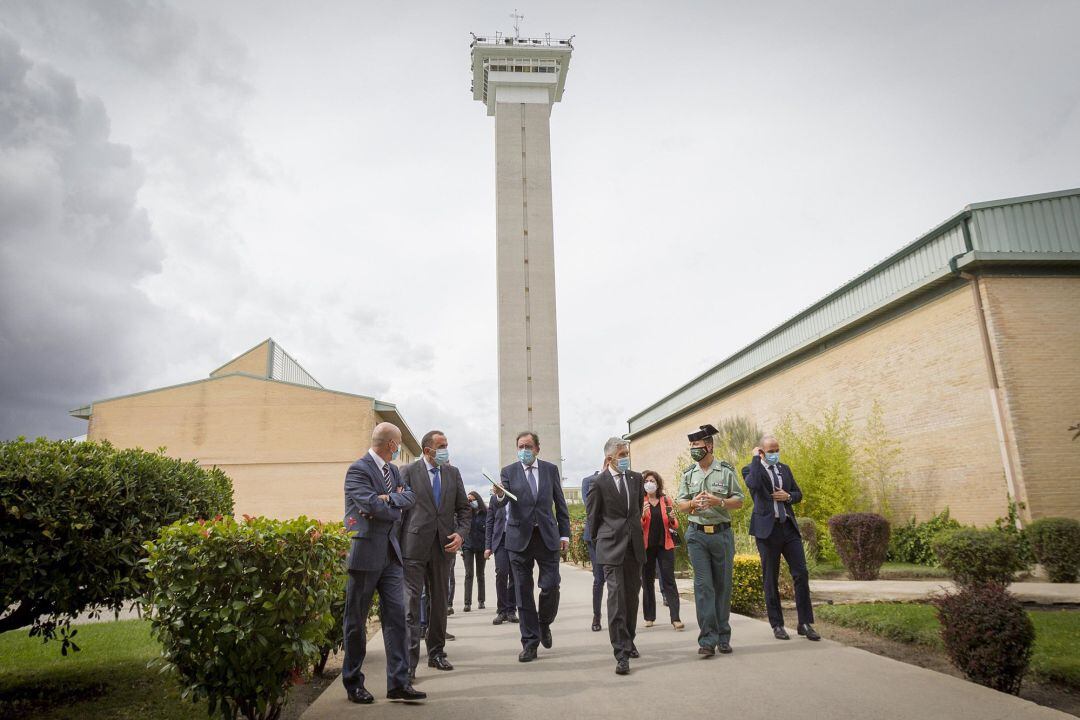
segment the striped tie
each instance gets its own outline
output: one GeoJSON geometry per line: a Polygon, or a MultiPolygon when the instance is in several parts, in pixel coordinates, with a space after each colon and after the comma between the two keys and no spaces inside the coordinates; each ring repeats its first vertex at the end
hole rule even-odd
{"type": "Polygon", "coordinates": [[[382,470],[383,472],[385,485],[387,493],[388,494],[392,493],[393,486],[392,483],[390,467],[389,463],[384,463],[382,470]]]}

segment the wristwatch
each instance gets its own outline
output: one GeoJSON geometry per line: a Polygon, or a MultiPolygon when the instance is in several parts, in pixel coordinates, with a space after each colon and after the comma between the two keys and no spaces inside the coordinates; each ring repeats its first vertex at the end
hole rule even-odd
{"type": "Polygon", "coordinates": [[[720,498],[720,507],[725,509],[726,505],[726,498],[720,498]]]}

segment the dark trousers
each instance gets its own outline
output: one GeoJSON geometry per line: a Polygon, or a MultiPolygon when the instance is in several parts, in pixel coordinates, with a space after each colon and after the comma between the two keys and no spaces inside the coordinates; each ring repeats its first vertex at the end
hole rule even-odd
{"type": "Polygon", "coordinates": [[[551,625],[557,615],[559,600],[560,575],[559,570],[560,554],[558,549],[552,551],[545,546],[538,529],[534,529],[528,545],[523,552],[510,551],[510,563],[513,571],[522,645],[527,649],[534,649],[539,645],[541,625],[551,625]],[[534,583],[533,572],[534,564],[538,566],[539,604],[534,597],[534,583]]]}
{"type": "Polygon", "coordinates": [[[381,571],[349,571],[346,588],[346,604],[343,623],[344,647],[342,678],[344,686],[349,690],[365,687],[365,677],[362,667],[366,654],[366,635],[367,619],[376,589],[380,597],[380,616],[387,666],[387,690],[402,688],[409,684],[409,667],[407,657],[408,643],[404,602],[403,568],[396,559],[389,559],[381,571]]]}
{"type": "Polygon", "coordinates": [[[660,543],[646,548],[646,560],[642,569],[642,602],[644,619],[648,621],[656,621],[656,602],[654,588],[656,572],[659,567],[661,593],[669,609],[670,622],[680,621],[680,601],[674,574],[674,563],[675,553],[674,549],[664,549],[660,543]]]}
{"type": "Polygon", "coordinates": [[[473,582],[475,577],[477,592],[477,600],[479,604],[485,603],[485,569],[486,561],[483,550],[477,550],[465,549],[463,554],[465,569],[465,607],[469,607],[471,603],[473,582]]]}
{"type": "Polygon", "coordinates": [[[405,560],[404,575],[405,597],[408,640],[409,670],[415,670],[419,661],[421,636],[425,638],[429,658],[444,654],[446,640],[447,608],[446,594],[447,588],[445,552],[441,547],[432,547],[430,560],[405,560]],[[421,618],[422,596],[426,583],[427,601],[426,617],[421,618]],[[422,619],[426,621],[426,631],[421,629],[422,619]]]}
{"type": "Polygon", "coordinates": [[[514,585],[513,574],[510,561],[509,552],[503,544],[493,552],[493,556],[495,564],[495,582],[497,598],[497,612],[506,618],[515,613],[516,605],[516,594],[514,585]]]}
{"type": "Polygon", "coordinates": [[[447,555],[448,590],[447,601],[447,608],[452,607],[454,600],[456,587],[455,572],[457,553],[447,555]]]}
{"type": "Polygon", "coordinates": [[[593,614],[594,618],[598,620],[601,616],[602,599],[605,582],[605,574],[604,567],[596,562],[595,555],[595,541],[590,540],[586,543],[588,552],[593,576],[592,593],[592,600],[593,614]]]}
{"type": "Polygon", "coordinates": [[[616,660],[628,659],[631,651],[635,648],[636,631],[639,594],[641,586],[641,565],[630,554],[622,565],[604,565],[607,594],[607,601],[609,636],[616,660]]]}
{"type": "Polygon", "coordinates": [[[776,522],[769,537],[765,539],[756,539],[762,566],[764,591],[769,622],[774,627],[783,626],[784,622],[780,601],[778,582],[781,555],[786,560],[792,576],[794,586],[798,620],[799,625],[814,623],[814,617],[809,588],[808,575],[802,539],[792,521],[776,522]]]}

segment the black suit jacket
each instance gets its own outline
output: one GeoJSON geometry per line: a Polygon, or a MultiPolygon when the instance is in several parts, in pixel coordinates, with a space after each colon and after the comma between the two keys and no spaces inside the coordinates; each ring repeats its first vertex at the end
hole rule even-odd
{"type": "Polygon", "coordinates": [[[440,466],[441,486],[440,504],[436,507],[430,473],[422,458],[402,468],[402,475],[405,482],[415,494],[416,501],[403,518],[402,537],[404,558],[412,560],[426,561],[431,559],[432,550],[437,544],[440,548],[448,543],[448,536],[456,532],[464,539],[469,533],[472,514],[459,470],[450,464],[440,466]]]}
{"type": "MultiPolygon", "coordinates": [[[[743,467],[742,472],[746,486],[753,499],[753,509],[750,520],[750,534],[758,538],[764,539],[769,537],[773,530],[775,523],[772,494],[773,490],[773,482],[768,472],[756,456],[748,465],[743,467]]],[[[797,484],[789,466],[777,462],[782,484],[782,489],[789,493],[792,498],[784,504],[789,520],[798,533],[798,527],[792,505],[802,501],[802,492],[797,484]]]]}
{"type": "Polygon", "coordinates": [[[500,509],[510,502],[510,509],[504,537],[506,548],[513,552],[524,552],[529,544],[534,527],[538,528],[545,547],[552,552],[559,552],[560,537],[570,538],[570,521],[558,469],[554,464],[538,459],[536,463],[538,471],[536,496],[532,491],[520,462],[515,462],[503,468],[500,474],[501,485],[517,497],[517,501],[510,500],[505,494],[502,498],[494,497],[490,507],[500,509]]]}
{"type": "Polygon", "coordinates": [[[641,565],[645,560],[644,539],[641,522],[641,516],[644,499],[642,475],[630,470],[624,475],[629,502],[625,504],[610,469],[606,469],[592,481],[592,485],[586,497],[588,523],[593,534],[596,562],[603,565],[620,565],[631,559],[641,565]]]}

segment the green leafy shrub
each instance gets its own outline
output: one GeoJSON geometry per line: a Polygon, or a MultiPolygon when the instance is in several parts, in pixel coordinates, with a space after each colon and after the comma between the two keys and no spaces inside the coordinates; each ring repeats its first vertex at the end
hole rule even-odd
{"type": "Polygon", "coordinates": [[[838,554],[852,580],[876,580],[886,557],[889,541],[890,529],[888,521],[882,516],[874,513],[849,513],[832,516],[829,520],[830,533],[838,554]]]}
{"type": "Polygon", "coordinates": [[[797,522],[804,545],[806,558],[808,564],[817,562],[820,558],[820,541],[817,523],[813,518],[805,517],[798,517],[797,522]]]}
{"type": "Polygon", "coordinates": [[[1034,556],[1047,570],[1051,582],[1060,583],[1076,583],[1080,566],[1080,522],[1075,519],[1060,517],[1038,519],[1025,528],[1034,556]]]}
{"type": "Polygon", "coordinates": [[[931,566],[938,566],[938,559],[932,547],[932,540],[940,532],[961,527],[960,523],[950,517],[948,507],[939,514],[923,522],[918,522],[912,517],[906,524],[892,527],[888,556],[888,561],[931,566]]]}
{"type": "Polygon", "coordinates": [[[79,648],[71,640],[70,619],[89,608],[120,610],[125,602],[141,595],[146,581],[140,561],[144,556],[142,544],[156,536],[160,528],[178,520],[233,514],[232,483],[222,471],[140,450],[117,450],[107,443],[18,439],[0,443],[0,632],[31,625],[31,635],[62,639],[61,652],[79,648]]]}
{"type": "Polygon", "coordinates": [[[578,520],[571,520],[571,529],[569,546],[565,554],[565,559],[584,567],[589,561],[588,547],[584,539],[584,521],[578,520]]]}
{"type": "Polygon", "coordinates": [[[765,603],[761,565],[759,557],[755,555],[738,554],[734,556],[732,590],[731,611],[739,614],[750,615],[759,615],[763,612],[765,603]]]}
{"type": "Polygon", "coordinates": [[[340,618],[334,618],[333,605],[340,591],[342,568],[350,544],[346,531],[338,525],[327,525],[302,517],[287,521],[245,517],[243,523],[228,519],[218,521],[178,523],[163,529],[157,540],[147,543],[149,588],[143,602],[152,619],[152,634],[161,643],[163,665],[181,680],[184,698],[207,700],[210,712],[228,720],[240,715],[251,720],[273,720],[279,716],[291,687],[320,657],[340,618]]]}
{"type": "Polygon", "coordinates": [[[1007,585],[1011,582],[1015,572],[1024,568],[1025,564],[1020,560],[1015,541],[995,529],[958,528],[941,532],[932,541],[933,548],[942,566],[946,568],[955,582],[963,586],[981,585],[990,582],[1007,585]]]}
{"type": "Polygon", "coordinates": [[[994,523],[994,528],[1001,533],[1015,546],[1018,556],[1024,567],[1030,565],[1036,561],[1028,536],[1025,530],[1021,528],[1018,519],[1020,507],[1011,498],[1007,498],[1008,513],[1005,517],[997,518],[994,523]]]}
{"type": "Polygon", "coordinates": [[[965,587],[956,593],[948,594],[934,601],[941,625],[941,637],[947,652],[954,665],[973,681],[1000,691],[1017,695],[1029,664],[1035,639],[1034,625],[1019,601],[997,582],[965,587]]]}

